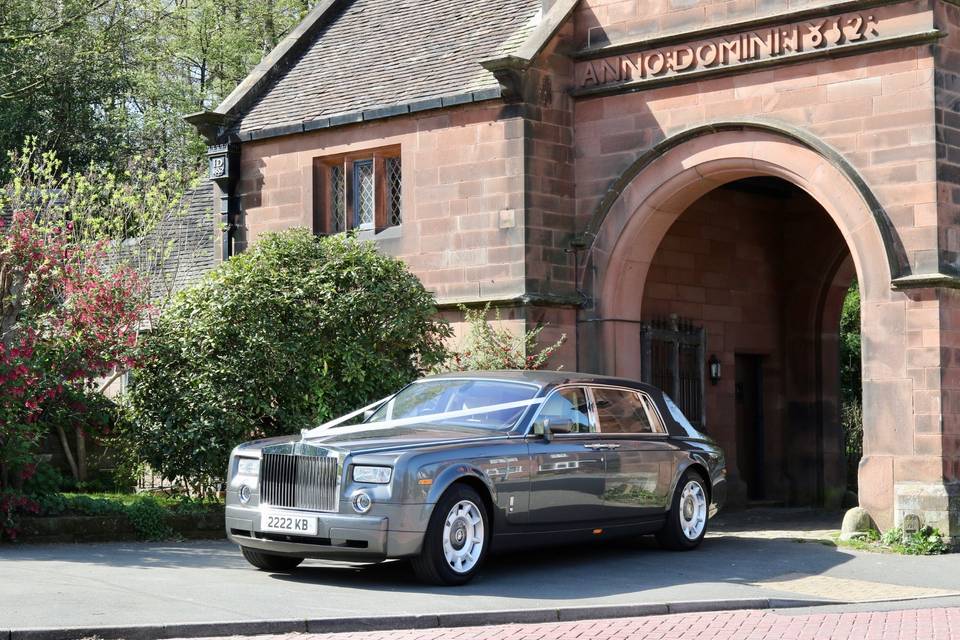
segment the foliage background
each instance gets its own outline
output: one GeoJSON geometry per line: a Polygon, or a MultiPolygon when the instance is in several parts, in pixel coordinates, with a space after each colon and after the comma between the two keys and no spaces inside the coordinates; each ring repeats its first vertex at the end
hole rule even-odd
{"type": "Polygon", "coordinates": [[[845,446],[847,457],[847,469],[848,487],[856,492],[859,461],[862,456],[863,438],[861,348],[861,330],[860,295],[858,283],[854,282],[849,289],[842,308],[840,328],[840,342],[841,424],[845,439],[845,446]]]}
{"type": "Polygon", "coordinates": [[[183,115],[216,106],[309,10],[316,0],[19,0],[0,0],[0,151],[19,148],[27,136],[36,136],[71,169],[80,169],[92,162],[116,168],[123,167],[130,156],[148,155],[170,169],[194,167],[205,148],[200,138],[182,119],[183,115]]]}

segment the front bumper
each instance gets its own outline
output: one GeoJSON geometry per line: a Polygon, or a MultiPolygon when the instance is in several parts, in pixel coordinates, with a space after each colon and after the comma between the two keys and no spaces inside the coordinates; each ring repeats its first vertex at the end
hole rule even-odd
{"type": "MultiPolygon", "coordinates": [[[[316,536],[300,536],[263,532],[260,521],[260,509],[227,505],[225,527],[228,539],[237,544],[270,553],[308,558],[366,561],[374,562],[390,558],[410,557],[419,553],[424,535],[424,531],[409,531],[391,530],[389,526],[391,520],[388,505],[379,505],[381,513],[363,516],[350,514],[309,512],[290,509],[279,509],[292,514],[318,518],[318,531],[316,536]]],[[[404,519],[397,513],[394,521],[399,522],[404,519]]]]}

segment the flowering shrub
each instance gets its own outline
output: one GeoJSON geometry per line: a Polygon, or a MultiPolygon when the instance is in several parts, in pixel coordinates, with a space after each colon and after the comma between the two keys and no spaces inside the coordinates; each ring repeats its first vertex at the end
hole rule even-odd
{"type": "Polygon", "coordinates": [[[83,399],[92,381],[131,364],[139,323],[147,307],[139,277],[127,267],[108,267],[104,243],[81,241],[72,223],[62,218],[40,222],[31,212],[15,211],[9,224],[0,223],[0,488],[7,508],[0,512],[0,518],[26,506],[13,494],[33,472],[33,456],[40,439],[49,429],[56,429],[66,445],[64,425],[74,426],[81,437],[85,422],[65,420],[65,416],[82,414],[87,410],[83,399]]]}
{"type": "Polygon", "coordinates": [[[488,322],[489,303],[482,309],[471,309],[461,306],[468,329],[467,334],[458,349],[452,351],[447,360],[435,371],[517,370],[535,370],[543,368],[551,356],[567,340],[564,334],[556,343],[539,348],[539,337],[545,326],[539,326],[518,336],[502,326],[501,311],[496,311],[494,322],[488,322]]]}
{"type": "Polygon", "coordinates": [[[17,537],[17,516],[23,513],[37,514],[40,510],[40,504],[17,491],[0,491],[0,541],[5,537],[15,541],[17,537]]]}

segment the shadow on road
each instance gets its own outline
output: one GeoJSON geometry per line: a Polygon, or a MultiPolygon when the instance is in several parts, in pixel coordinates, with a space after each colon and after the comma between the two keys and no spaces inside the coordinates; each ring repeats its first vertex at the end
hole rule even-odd
{"type": "Polygon", "coordinates": [[[248,566],[238,552],[235,546],[224,541],[190,541],[185,542],[151,543],[126,542],[122,543],[64,544],[44,544],[0,545],[0,561],[60,562],[103,565],[129,569],[178,568],[191,569],[235,567],[240,568],[248,566]]]}
{"type": "MultiPolygon", "coordinates": [[[[683,553],[662,551],[650,537],[635,541],[616,541],[575,546],[566,546],[492,556],[474,582],[454,590],[456,594],[528,599],[582,599],[679,586],[693,582],[717,584],[755,582],[797,572],[818,574],[848,561],[851,557],[830,546],[792,541],[718,537],[705,540],[699,550],[683,553]]],[[[371,565],[309,563],[288,574],[271,574],[272,578],[285,582],[334,586],[377,591],[451,594],[450,588],[426,586],[416,581],[408,562],[394,561],[371,565]]]]}
{"type": "MultiPolygon", "coordinates": [[[[732,583],[756,582],[790,573],[818,574],[851,560],[851,554],[814,542],[799,543],[788,536],[770,538],[762,528],[801,531],[812,526],[809,512],[769,511],[765,513],[734,512],[717,521],[716,531],[695,551],[682,553],[662,551],[650,536],[632,540],[593,541],[588,544],[555,547],[492,556],[472,584],[454,589],[426,586],[416,581],[408,562],[394,561],[366,565],[309,560],[293,573],[260,575],[283,583],[395,593],[492,596],[536,600],[571,600],[633,593],[694,583],[713,585],[719,590],[732,583]],[[742,533],[756,527],[756,536],[742,533]]],[[[26,545],[0,548],[0,560],[27,561],[44,563],[78,563],[144,571],[160,568],[189,571],[208,569],[253,572],[234,546],[224,541],[158,544],[130,543],[74,545],[26,545]]],[[[257,581],[254,573],[241,579],[257,581]]]]}

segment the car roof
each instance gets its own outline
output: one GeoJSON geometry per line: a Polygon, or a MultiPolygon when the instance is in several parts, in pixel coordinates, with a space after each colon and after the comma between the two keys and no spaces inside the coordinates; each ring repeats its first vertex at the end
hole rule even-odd
{"type": "Polygon", "coordinates": [[[542,388],[553,387],[565,384],[601,384],[630,387],[651,392],[660,392],[657,388],[646,383],[630,379],[578,372],[542,370],[497,370],[495,371],[474,371],[452,372],[427,376],[431,379],[456,378],[472,378],[523,382],[535,384],[542,388]]]}

